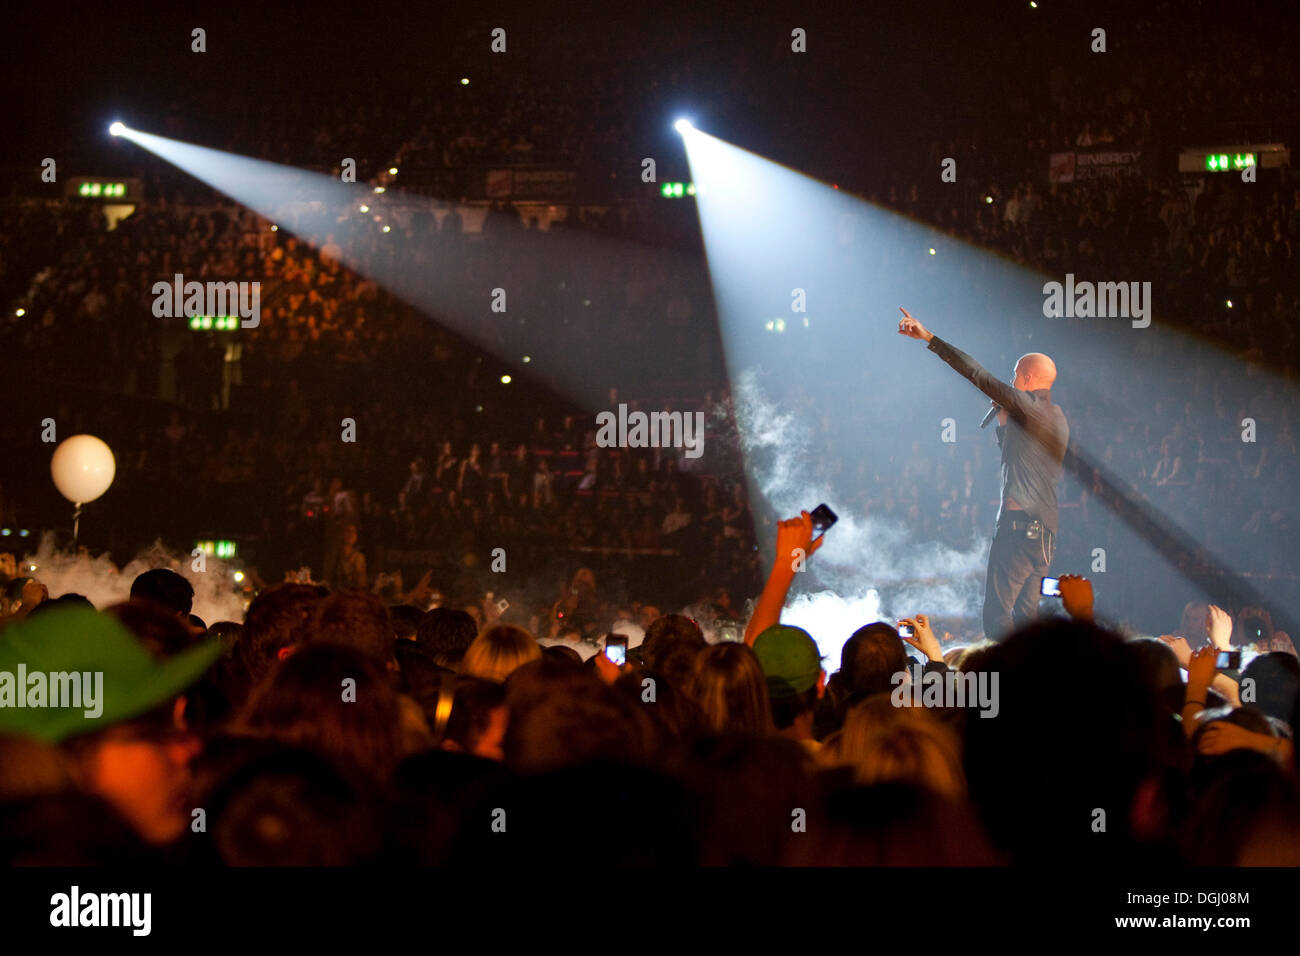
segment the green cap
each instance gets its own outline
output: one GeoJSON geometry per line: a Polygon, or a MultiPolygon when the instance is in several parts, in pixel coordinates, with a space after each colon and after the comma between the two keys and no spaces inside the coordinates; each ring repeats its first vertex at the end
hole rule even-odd
{"type": "Polygon", "coordinates": [[[0,733],[28,736],[55,743],[77,735],[98,731],[146,712],[176,696],[203,675],[221,653],[219,640],[205,641],[165,660],[156,659],[116,617],[83,608],[52,610],[11,625],[0,631],[0,733]]]}
{"type": "Polygon", "coordinates": [[[790,697],[804,693],[817,684],[822,668],[819,648],[809,633],[801,628],[778,624],[765,629],[754,641],[753,648],[767,681],[769,696],[775,699],[790,697]]]}

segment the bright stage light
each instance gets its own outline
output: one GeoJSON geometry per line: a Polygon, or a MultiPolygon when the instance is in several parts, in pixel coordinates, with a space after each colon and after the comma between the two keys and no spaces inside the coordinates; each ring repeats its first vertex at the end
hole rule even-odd
{"type": "Polygon", "coordinates": [[[502,384],[510,384],[512,380],[511,376],[507,374],[501,376],[500,380],[502,384]]]}
{"type": "Polygon", "coordinates": [[[674,129],[680,134],[684,135],[688,132],[694,129],[693,125],[687,118],[680,118],[674,124],[674,129]]]}
{"type": "Polygon", "coordinates": [[[394,175],[394,176],[398,174],[398,168],[394,166],[395,167],[390,167],[388,171],[390,175],[394,175]]]}
{"type": "Polygon", "coordinates": [[[124,134],[127,129],[123,123],[119,122],[113,122],[109,128],[109,133],[114,136],[120,136],[124,134]]]}

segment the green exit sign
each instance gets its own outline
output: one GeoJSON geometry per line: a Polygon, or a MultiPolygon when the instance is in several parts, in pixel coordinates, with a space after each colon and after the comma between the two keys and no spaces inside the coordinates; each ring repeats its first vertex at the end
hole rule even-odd
{"type": "Polygon", "coordinates": [[[96,198],[118,198],[126,196],[126,184],[122,182],[81,182],[77,189],[77,194],[83,197],[96,198]]]}
{"type": "Polygon", "coordinates": [[[1253,153],[1213,153],[1205,155],[1205,170],[1212,172],[1238,171],[1257,164],[1258,156],[1253,153]]]}
{"type": "Polygon", "coordinates": [[[64,195],[71,198],[105,201],[131,203],[138,201],[142,194],[142,185],[139,179],[131,178],[117,178],[93,176],[80,176],[66,180],[63,187],[64,195]]]}
{"type": "Polygon", "coordinates": [[[661,195],[665,198],[681,198],[684,196],[694,196],[696,191],[693,183],[671,182],[666,182],[661,185],[661,195]]]}
{"type": "Polygon", "coordinates": [[[222,559],[233,559],[236,555],[237,549],[236,542],[229,540],[201,540],[196,542],[195,548],[206,554],[222,559]]]}
{"type": "Polygon", "coordinates": [[[199,331],[209,331],[214,330],[231,331],[239,329],[241,325],[239,316],[225,315],[195,315],[189,317],[189,329],[199,331]]]}

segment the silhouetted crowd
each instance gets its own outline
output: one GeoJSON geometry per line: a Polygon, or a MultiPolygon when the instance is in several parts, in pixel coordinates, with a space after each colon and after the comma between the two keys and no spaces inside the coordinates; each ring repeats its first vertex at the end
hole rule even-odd
{"type": "MultiPolygon", "coordinates": [[[[923,613],[909,617],[910,639],[889,622],[867,622],[847,638],[839,660],[825,660],[807,631],[758,616],[748,622],[719,605],[706,633],[694,618],[606,598],[585,568],[529,616],[476,590],[428,611],[360,591],[289,582],[262,590],[241,621],[203,622],[191,613],[194,588],[181,574],[159,567],[135,578],[129,601],[96,611],[80,594],[48,596],[38,578],[13,577],[0,615],[0,854],[8,864],[114,864],[155,861],[213,865],[482,864],[562,859],[594,864],[981,865],[1300,864],[1300,798],[1293,736],[1300,686],[1296,652],[1240,642],[1226,611],[1190,606],[1178,634],[1130,640],[1093,623],[1092,592],[1085,579],[1063,579],[1066,617],[1045,619],[998,642],[942,647],[923,613]],[[56,696],[57,676],[87,680],[74,706],[56,696]],[[1246,655],[1224,667],[1219,652],[1234,649],[1246,655]],[[615,835],[601,822],[611,813],[624,821],[615,835]]],[[[791,576],[774,571],[764,596],[778,608],[791,576]]],[[[812,533],[808,515],[790,523],[806,545],[812,533]]]]}

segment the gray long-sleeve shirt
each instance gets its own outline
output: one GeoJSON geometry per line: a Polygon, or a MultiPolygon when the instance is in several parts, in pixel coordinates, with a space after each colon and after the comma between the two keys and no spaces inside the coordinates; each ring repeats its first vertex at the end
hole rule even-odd
{"type": "Polygon", "coordinates": [[[971,357],[934,335],[927,347],[1009,413],[1008,425],[997,429],[1001,455],[999,520],[1006,513],[1008,499],[1015,501],[1027,514],[1040,520],[1047,529],[1056,534],[1059,521],[1057,486],[1063,474],[1063,463],[1069,439],[1069,426],[1063,411],[1051,401],[1050,390],[1022,391],[996,378],[971,357]]]}

